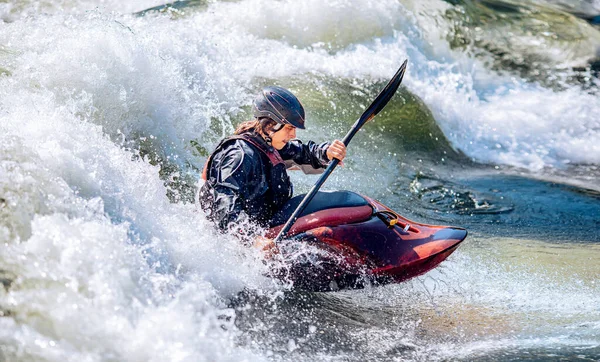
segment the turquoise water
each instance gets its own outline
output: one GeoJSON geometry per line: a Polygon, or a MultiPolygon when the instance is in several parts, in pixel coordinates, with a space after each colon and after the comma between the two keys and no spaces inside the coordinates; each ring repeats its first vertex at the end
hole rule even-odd
{"type": "MultiPolygon", "coordinates": [[[[600,12],[598,1],[315,1],[181,1],[168,6],[160,1],[62,0],[57,2],[15,1],[0,4],[0,361],[263,361],[600,360],[600,247],[600,107],[598,71],[600,30],[593,20],[600,12]],[[307,110],[309,128],[298,137],[320,141],[341,138],[405,59],[410,60],[403,85],[388,107],[353,139],[345,167],[335,171],[325,188],[348,189],[376,198],[418,222],[464,226],[471,233],[461,247],[436,270],[403,284],[326,294],[297,292],[284,283],[264,277],[267,267],[258,253],[242,247],[232,235],[219,235],[192,202],[199,183],[199,169],[218,140],[250,116],[249,105],[257,88],[269,83],[288,87],[298,95],[307,110]]],[[[305,191],[317,180],[313,176],[292,175],[298,193],[305,191]]]]}

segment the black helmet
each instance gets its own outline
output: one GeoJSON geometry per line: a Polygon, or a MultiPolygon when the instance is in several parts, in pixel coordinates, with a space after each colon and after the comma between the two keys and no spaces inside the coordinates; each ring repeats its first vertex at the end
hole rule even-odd
{"type": "Polygon", "coordinates": [[[289,91],[283,88],[276,86],[268,86],[263,89],[253,102],[253,114],[257,118],[267,117],[281,124],[289,124],[300,129],[304,129],[305,112],[303,106],[295,96],[289,91]]]}

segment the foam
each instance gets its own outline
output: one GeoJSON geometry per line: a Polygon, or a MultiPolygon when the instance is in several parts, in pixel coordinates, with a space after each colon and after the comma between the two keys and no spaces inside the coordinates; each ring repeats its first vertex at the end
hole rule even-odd
{"type": "MultiPolygon", "coordinates": [[[[264,355],[236,343],[239,334],[223,301],[244,289],[280,290],[281,286],[263,277],[264,266],[232,237],[218,234],[195,205],[171,203],[157,165],[148,158],[140,157],[140,150],[165,159],[182,173],[191,172],[203,162],[194,155],[188,141],[212,135],[211,124],[219,121],[225,134],[231,131],[231,121],[252,98],[256,82],[312,74],[335,78],[388,79],[405,58],[411,59],[404,85],[427,103],[452,145],[481,162],[501,163],[533,169],[576,163],[599,163],[598,98],[576,87],[557,92],[507,75],[489,76],[481,64],[446,48],[438,35],[421,31],[427,22],[396,1],[278,2],[253,0],[212,4],[209,8],[172,21],[167,15],[129,16],[117,12],[140,10],[131,6],[119,8],[116,2],[60,3],[55,9],[78,10],[41,14],[29,2],[24,11],[12,8],[9,23],[0,27],[0,66],[11,74],[0,75],[0,187],[6,205],[0,205],[1,268],[19,276],[7,292],[2,291],[2,307],[16,317],[0,318],[0,342],[15,349],[3,353],[20,359],[73,360],[262,360],[264,355]],[[118,13],[87,9],[87,4],[104,5],[118,13]],[[330,22],[330,12],[337,14],[337,22],[330,22]]],[[[539,291],[533,286],[513,301],[525,309],[553,310],[550,304],[530,305],[539,291]]],[[[562,310],[573,298],[543,290],[549,298],[563,298],[562,310]]],[[[480,303],[501,303],[508,297],[496,294],[480,303]]],[[[495,292],[497,286],[474,280],[495,292]]],[[[464,277],[478,270],[456,272],[464,277]]]]}

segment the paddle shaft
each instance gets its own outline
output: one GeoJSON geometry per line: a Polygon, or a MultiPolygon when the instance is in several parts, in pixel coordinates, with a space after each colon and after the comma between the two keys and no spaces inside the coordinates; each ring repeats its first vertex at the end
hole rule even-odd
{"type": "MultiPolygon", "coordinates": [[[[398,88],[402,80],[406,68],[407,60],[401,66],[394,76],[361,117],[356,121],[350,130],[343,139],[346,148],[354,136],[360,129],[365,124],[384,108],[398,88]]],[[[339,159],[332,160],[327,168],[316,183],[303,199],[274,240],[277,244],[287,234],[299,216],[310,202],[335,168],[339,164],[339,159]]]]}
{"type": "MultiPolygon", "coordinates": [[[[274,240],[277,242],[281,240],[289,231],[298,217],[304,210],[327,179],[339,163],[339,159],[333,159],[319,179],[307,194],[283,227],[274,240]]],[[[347,146],[360,128],[362,119],[361,116],[355,123],[348,133],[347,133],[342,142],[347,146]]],[[[367,122],[369,120],[365,120],[363,124],[367,122]]]]}

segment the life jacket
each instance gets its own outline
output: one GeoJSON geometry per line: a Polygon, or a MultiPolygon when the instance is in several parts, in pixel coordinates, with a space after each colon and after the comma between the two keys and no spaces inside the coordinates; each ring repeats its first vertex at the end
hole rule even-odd
{"type": "Polygon", "coordinates": [[[202,178],[207,181],[213,158],[227,143],[233,140],[242,140],[250,144],[260,151],[264,155],[263,160],[267,159],[269,164],[265,164],[266,178],[268,185],[266,193],[266,202],[270,205],[266,205],[272,213],[281,209],[293,195],[293,187],[286,170],[286,165],[280,154],[271,146],[267,145],[256,138],[257,137],[247,133],[238,135],[234,135],[223,140],[217,145],[214,152],[210,155],[205,164],[202,173],[202,178]]]}

